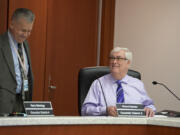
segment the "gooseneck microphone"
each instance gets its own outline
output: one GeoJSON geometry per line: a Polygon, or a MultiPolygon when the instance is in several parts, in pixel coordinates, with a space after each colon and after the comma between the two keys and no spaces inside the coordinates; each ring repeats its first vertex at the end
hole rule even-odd
{"type": "Polygon", "coordinates": [[[105,95],[103,89],[101,82],[98,78],[97,80],[98,80],[101,87],[101,88],[103,95],[106,107],[107,109],[108,106],[105,95]]]}
{"type": "Polygon", "coordinates": [[[158,81],[153,81],[152,83],[153,85],[157,85],[157,84],[161,85],[167,89],[176,99],[180,100],[180,98],[168,88],[165,84],[157,82],[158,81]]]}

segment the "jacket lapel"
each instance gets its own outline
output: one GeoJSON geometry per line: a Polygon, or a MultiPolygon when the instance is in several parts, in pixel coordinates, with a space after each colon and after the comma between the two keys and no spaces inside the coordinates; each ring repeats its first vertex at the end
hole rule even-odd
{"type": "MultiPolygon", "coordinates": [[[[34,89],[33,88],[33,78],[32,67],[31,62],[30,51],[27,41],[24,41],[23,45],[24,45],[25,50],[29,65],[29,73],[28,71],[29,82],[30,90],[34,89]]],[[[31,94],[32,91],[30,91],[30,95],[32,95],[32,92],[31,94]]],[[[32,99],[31,98],[31,100],[32,100],[32,99]]]]}
{"type": "Polygon", "coordinates": [[[26,41],[24,42],[23,43],[27,57],[29,65],[31,64],[30,61],[30,54],[28,46],[26,41]]]}
{"type": "Polygon", "coordinates": [[[16,78],[14,64],[12,53],[9,42],[8,38],[8,34],[6,33],[5,32],[4,38],[4,42],[2,44],[2,52],[5,58],[10,71],[12,74],[12,75],[16,81],[16,78]]]}

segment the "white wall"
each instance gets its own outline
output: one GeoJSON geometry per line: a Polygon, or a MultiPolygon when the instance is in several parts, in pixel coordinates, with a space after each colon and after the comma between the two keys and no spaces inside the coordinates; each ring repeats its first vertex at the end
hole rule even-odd
{"type": "Polygon", "coordinates": [[[116,0],[115,23],[115,29],[114,46],[120,46],[129,48],[133,53],[133,62],[131,68],[140,71],[142,74],[142,79],[149,95],[154,101],[157,109],[159,111],[163,109],[170,109],[180,111],[180,102],[171,95],[166,89],[161,86],[157,86],[152,85],[152,81],[155,80],[166,84],[175,93],[180,97],[180,52],[179,54],[180,48],[180,0],[116,0]]]}

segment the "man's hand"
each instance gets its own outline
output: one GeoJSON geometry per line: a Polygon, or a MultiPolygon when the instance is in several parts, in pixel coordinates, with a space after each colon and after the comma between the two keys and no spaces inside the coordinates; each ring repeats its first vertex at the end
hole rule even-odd
{"type": "Polygon", "coordinates": [[[153,117],[154,116],[154,112],[151,108],[145,107],[147,108],[144,108],[146,115],[146,117],[153,117]]]}
{"type": "Polygon", "coordinates": [[[111,106],[107,107],[107,112],[109,116],[112,116],[117,117],[118,115],[117,114],[117,110],[115,106],[111,106]]]}

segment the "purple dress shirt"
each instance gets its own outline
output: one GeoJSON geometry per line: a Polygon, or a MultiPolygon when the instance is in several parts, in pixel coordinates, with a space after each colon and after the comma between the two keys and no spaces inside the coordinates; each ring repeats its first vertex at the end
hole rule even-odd
{"type": "MultiPolygon", "coordinates": [[[[111,74],[107,74],[107,75],[101,77],[93,82],[86,97],[84,102],[82,106],[81,113],[84,116],[90,116],[103,115],[107,115],[106,108],[106,106],[116,106],[116,91],[118,86],[116,82],[117,80],[114,79],[111,74]],[[101,87],[102,84],[102,89],[101,87]],[[101,82],[101,86],[100,84],[101,82]]],[[[136,78],[126,75],[121,81],[122,81],[122,85],[124,92],[124,99],[125,99],[124,103],[127,104],[142,104],[146,107],[153,109],[153,111],[156,111],[156,109],[153,103],[153,102],[148,96],[144,87],[144,85],[142,81],[136,78]]]]}

